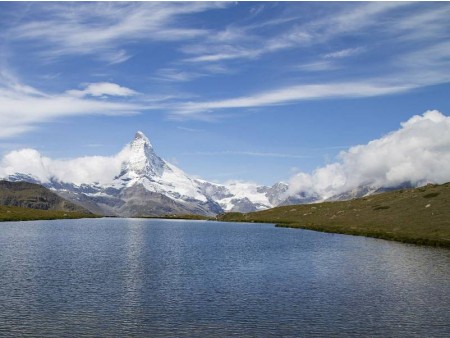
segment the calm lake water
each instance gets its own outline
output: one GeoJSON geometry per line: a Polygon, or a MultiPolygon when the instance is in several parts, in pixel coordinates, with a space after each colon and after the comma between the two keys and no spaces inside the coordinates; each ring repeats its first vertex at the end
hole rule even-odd
{"type": "Polygon", "coordinates": [[[423,247],[360,237],[330,234],[294,229],[277,228],[267,224],[244,224],[189,221],[127,219],[87,219],[73,220],[0,223],[0,336],[178,336],[368,336],[393,337],[404,336],[439,337],[450,336],[450,250],[423,247]]]}

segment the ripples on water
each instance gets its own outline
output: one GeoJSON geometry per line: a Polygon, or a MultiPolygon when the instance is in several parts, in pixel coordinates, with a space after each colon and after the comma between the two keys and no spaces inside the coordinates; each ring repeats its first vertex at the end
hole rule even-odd
{"type": "Polygon", "coordinates": [[[293,229],[276,228],[267,224],[243,224],[184,221],[113,219],[76,220],[0,223],[0,336],[194,336],[404,336],[437,337],[450,336],[450,250],[422,247],[360,237],[329,234],[293,229]]]}

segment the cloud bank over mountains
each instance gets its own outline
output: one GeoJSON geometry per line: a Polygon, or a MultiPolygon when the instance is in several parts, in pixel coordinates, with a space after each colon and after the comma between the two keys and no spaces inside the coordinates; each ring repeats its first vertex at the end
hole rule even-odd
{"type": "Polygon", "coordinates": [[[84,183],[89,184],[97,182],[101,184],[110,184],[114,177],[120,173],[122,162],[128,158],[129,148],[125,147],[124,149],[114,156],[90,156],[82,157],[66,160],[52,159],[41,154],[37,150],[28,148],[9,152],[2,159],[0,163],[0,177],[4,177],[18,173],[31,175],[43,183],[48,183],[52,178],[62,182],[71,182],[79,185],[84,183]]]}
{"type": "MultiPolygon", "coordinates": [[[[298,173],[288,180],[289,188],[286,193],[286,197],[304,192],[326,199],[362,186],[381,187],[394,187],[406,182],[417,185],[429,182],[440,183],[450,181],[450,118],[435,110],[430,110],[421,115],[414,116],[402,124],[399,129],[363,145],[354,146],[340,153],[336,162],[318,168],[311,173],[298,173]]],[[[52,178],[62,182],[70,182],[78,184],[98,182],[104,184],[110,183],[120,171],[122,162],[129,157],[129,148],[126,147],[114,156],[95,156],[83,157],[66,160],[48,158],[32,148],[13,151],[5,155],[0,161],[0,178],[17,173],[30,174],[43,182],[47,182],[52,178]]]]}
{"type": "Polygon", "coordinates": [[[298,173],[289,180],[289,186],[288,195],[294,195],[303,192],[319,195],[324,199],[364,186],[379,187],[394,187],[406,182],[416,185],[423,184],[427,182],[440,183],[450,181],[450,118],[435,110],[430,110],[421,115],[413,116],[407,121],[401,124],[401,128],[367,144],[354,146],[347,150],[340,153],[337,161],[315,170],[311,173],[298,173]]]}

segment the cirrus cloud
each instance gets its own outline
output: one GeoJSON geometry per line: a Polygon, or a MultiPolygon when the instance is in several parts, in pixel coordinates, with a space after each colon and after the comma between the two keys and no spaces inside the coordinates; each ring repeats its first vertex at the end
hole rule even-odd
{"type": "Polygon", "coordinates": [[[112,96],[127,96],[134,95],[136,92],[128,88],[112,83],[94,83],[90,84],[83,90],[74,90],[63,93],[52,94],[44,92],[27,85],[23,84],[8,72],[2,71],[0,75],[0,138],[5,138],[15,136],[28,131],[34,128],[41,123],[52,121],[59,118],[74,116],[99,115],[123,115],[136,114],[144,108],[140,105],[135,103],[123,102],[118,102],[110,100],[102,100],[96,99],[105,95],[112,96]]]}
{"type": "Polygon", "coordinates": [[[177,3],[167,2],[125,3],[98,3],[81,3],[71,4],[55,3],[44,6],[38,5],[30,5],[30,11],[40,16],[27,17],[28,11],[22,15],[29,20],[22,20],[5,33],[17,40],[23,40],[31,42],[38,42],[41,47],[46,47],[41,50],[41,55],[50,59],[67,55],[85,55],[92,54],[111,63],[120,63],[130,59],[122,45],[129,45],[131,41],[147,40],[152,41],[174,41],[191,39],[208,34],[207,30],[194,28],[182,23],[182,17],[189,14],[200,13],[208,10],[224,8],[227,4],[210,2],[191,2],[177,3]]]}

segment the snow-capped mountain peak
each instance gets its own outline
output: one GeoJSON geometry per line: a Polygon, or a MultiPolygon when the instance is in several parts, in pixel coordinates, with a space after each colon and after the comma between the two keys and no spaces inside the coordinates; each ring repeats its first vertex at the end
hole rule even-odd
{"type": "Polygon", "coordinates": [[[135,135],[134,140],[132,143],[144,144],[151,148],[153,148],[149,140],[146,136],[142,131],[137,131],[135,135]]]}
{"type": "Polygon", "coordinates": [[[246,212],[259,210],[271,207],[279,203],[279,194],[287,190],[287,186],[278,184],[273,187],[260,186],[254,183],[238,182],[230,182],[223,184],[209,182],[191,177],[179,168],[158,156],[149,140],[143,132],[138,131],[132,141],[127,145],[115,157],[111,157],[111,165],[115,169],[109,171],[114,179],[100,183],[96,181],[69,181],[51,178],[48,182],[40,181],[32,176],[17,171],[15,175],[10,175],[9,180],[36,181],[55,191],[63,197],[81,205],[95,213],[108,215],[131,216],[140,216],[174,214],[186,214],[190,213],[208,215],[213,215],[226,211],[235,211],[246,212]]]}
{"type": "Polygon", "coordinates": [[[129,178],[146,176],[147,177],[161,177],[165,167],[165,163],[155,152],[149,140],[143,132],[138,131],[135,135],[134,139],[127,147],[128,153],[128,157],[122,164],[122,169],[119,176],[121,177],[125,175],[130,176],[129,178]]]}
{"type": "Polygon", "coordinates": [[[154,150],[149,140],[142,132],[138,131],[135,136],[134,140],[124,149],[125,153],[125,159],[122,164],[121,174],[114,179],[113,186],[118,189],[129,188],[136,186],[143,186],[145,190],[155,193],[162,194],[175,201],[196,200],[202,202],[207,202],[207,198],[200,190],[195,181],[185,174],[182,170],[160,158],[154,150]]]}

